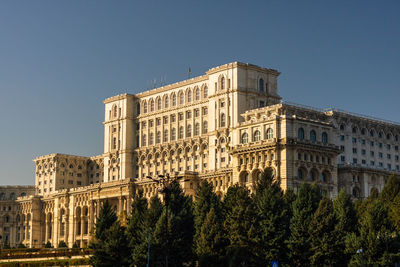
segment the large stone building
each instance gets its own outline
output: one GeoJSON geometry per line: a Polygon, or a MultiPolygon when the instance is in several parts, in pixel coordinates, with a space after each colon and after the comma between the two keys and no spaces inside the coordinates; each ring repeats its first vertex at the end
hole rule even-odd
{"type": "Polygon", "coordinates": [[[29,246],[42,246],[49,241],[54,245],[64,240],[71,247],[75,242],[82,246],[87,246],[102,201],[108,199],[121,216],[129,212],[134,193],[141,187],[148,198],[158,193],[157,186],[150,177],[166,174],[184,176],[181,185],[187,194],[194,194],[199,181],[206,180],[212,183],[216,192],[222,196],[231,185],[238,183],[247,186],[252,190],[257,179],[267,167],[271,169],[283,188],[293,188],[296,192],[302,183],[319,183],[323,193],[334,198],[342,187],[356,198],[366,198],[374,186],[381,190],[390,173],[399,172],[399,145],[400,125],[394,123],[332,109],[324,110],[283,102],[278,93],[278,77],[280,73],[275,70],[237,62],[211,68],[204,75],[134,95],[128,94],[118,95],[105,100],[104,141],[104,154],[93,157],[85,157],[60,154],[52,154],[34,159],[36,167],[35,194],[17,198],[20,220],[15,223],[25,231],[19,240],[29,246]]]}

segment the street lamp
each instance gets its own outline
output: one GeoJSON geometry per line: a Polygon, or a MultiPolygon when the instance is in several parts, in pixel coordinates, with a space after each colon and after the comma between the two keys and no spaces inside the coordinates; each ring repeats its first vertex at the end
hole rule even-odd
{"type": "Polygon", "coordinates": [[[146,178],[150,179],[158,184],[159,189],[157,190],[162,194],[163,194],[165,206],[166,207],[165,226],[165,236],[167,243],[166,249],[165,266],[168,267],[168,254],[169,244],[168,223],[168,208],[170,199],[171,189],[171,185],[175,182],[183,178],[183,176],[175,176],[172,179],[168,173],[165,175],[158,175],[158,179],[154,179],[153,177],[149,176],[146,178]]]}

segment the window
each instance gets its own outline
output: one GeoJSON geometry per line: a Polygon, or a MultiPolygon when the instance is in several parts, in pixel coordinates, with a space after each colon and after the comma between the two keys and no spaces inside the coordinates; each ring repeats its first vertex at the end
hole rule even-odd
{"type": "Polygon", "coordinates": [[[220,84],[220,89],[223,90],[225,89],[225,78],[223,77],[221,77],[220,84]]]}
{"type": "Polygon", "coordinates": [[[173,128],[171,130],[171,139],[172,141],[176,139],[176,130],[177,129],[173,128]]]}
{"type": "Polygon", "coordinates": [[[389,144],[386,145],[387,150],[390,150],[391,149],[391,145],[389,144]]]}
{"type": "Polygon", "coordinates": [[[207,133],[208,129],[208,125],[207,121],[204,121],[203,124],[203,133],[207,133]]]}
{"type": "Polygon", "coordinates": [[[149,127],[153,127],[153,120],[149,120],[149,127]]]}
{"type": "Polygon", "coordinates": [[[184,104],[184,96],[183,92],[180,92],[179,95],[179,104],[182,105],[184,104]]]}
{"type": "Polygon", "coordinates": [[[389,159],[391,159],[391,154],[387,154],[387,159],[391,160],[389,159]]]}
{"type": "Polygon", "coordinates": [[[248,134],[247,133],[243,133],[241,137],[241,143],[245,144],[248,143],[248,134]]]}
{"type": "Polygon", "coordinates": [[[303,128],[299,128],[298,131],[298,139],[300,140],[304,140],[304,129],[303,128]]]}
{"type": "Polygon", "coordinates": [[[266,132],[266,139],[272,139],[273,137],[273,129],[272,128],[268,128],[266,132]]]}
{"type": "Polygon", "coordinates": [[[194,112],[194,117],[199,117],[200,112],[199,109],[195,109],[194,112]]]}
{"type": "Polygon", "coordinates": [[[147,103],[145,100],[143,103],[143,112],[146,113],[147,113],[147,103]]]}
{"type": "Polygon", "coordinates": [[[166,124],[168,123],[168,116],[164,116],[163,119],[163,123],[166,124]]]}
{"type": "Polygon", "coordinates": [[[180,125],[179,130],[178,138],[181,139],[183,138],[183,134],[184,130],[182,125],[181,127],[180,125]]]}
{"type": "Polygon", "coordinates": [[[153,133],[150,133],[149,138],[149,145],[153,145],[154,135],[153,133]]]}
{"type": "Polygon", "coordinates": [[[341,161],[344,162],[345,162],[345,156],[341,156],[341,161]]]}
{"type": "Polygon", "coordinates": [[[177,98],[175,93],[173,93],[172,98],[172,106],[176,106],[177,104],[177,98]]]}
{"type": "Polygon", "coordinates": [[[208,96],[208,88],[206,85],[203,90],[203,97],[205,100],[208,96]]]}
{"type": "Polygon", "coordinates": [[[355,154],[357,153],[357,148],[353,148],[352,150],[354,155],[355,154]]]}
{"type": "Polygon", "coordinates": [[[357,127],[353,127],[352,129],[352,133],[357,133],[357,127]]]}
{"type": "Polygon", "coordinates": [[[370,151],[370,156],[374,157],[372,156],[374,156],[374,151],[370,151]]]}
{"type": "Polygon", "coordinates": [[[361,152],[362,155],[366,155],[366,150],[364,149],[362,149],[361,152]]]}
{"type": "Polygon", "coordinates": [[[199,88],[196,88],[195,91],[195,99],[196,101],[200,100],[200,92],[199,88]]]}
{"type": "Polygon", "coordinates": [[[208,113],[208,108],[207,107],[203,107],[203,115],[207,115],[208,113]]]}
{"type": "Polygon", "coordinates": [[[191,117],[191,111],[186,111],[186,119],[190,119],[191,117]]]}
{"type": "Polygon", "coordinates": [[[188,126],[187,124],[187,128],[186,137],[191,137],[191,125],[189,124],[188,126]]]}
{"type": "Polygon", "coordinates": [[[196,123],[195,126],[194,132],[194,136],[198,136],[200,133],[200,127],[199,123],[196,123]]]}
{"type": "Polygon", "coordinates": [[[374,145],[374,141],[370,141],[370,146],[373,147],[374,145]]]}
{"type": "Polygon", "coordinates": [[[176,117],[173,113],[170,117],[170,119],[171,123],[175,122],[176,117]]]}
{"type": "Polygon", "coordinates": [[[113,139],[113,149],[116,149],[117,147],[117,140],[115,136],[113,139]]]}
{"type": "Polygon", "coordinates": [[[345,146],[341,145],[340,148],[340,149],[343,153],[345,150],[345,146]]]}
{"type": "Polygon", "coordinates": [[[322,135],[322,143],[327,144],[328,142],[328,136],[326,132],[323,132],[322,135]]]}
{"type": "Polygon", "coordinates": [[[378,156],[380,157],[378,158],[383,158],[383,153],[379,152],[378,156]]]}
{"type": "Polygon", "coordinates": [[[265,106],[265,102],[263,101],[259,101],[259,107],[261,108],[265,106]]]}
{"type": "Polygon", "coordinates": [[[162,108],[161,98],[158,98],[157,101],[157,110],[161,110],[162,108]]]}
{"type": "Polygon", "coordinates": [[[264,80],[263,79],[259,79],[259,91],[263,92],[264,90],[264,80]]]}
{"type": "Polygon", "coordinates": [[[225,121],[225,115],[226,114],[222,113],[220,119],[220,127],[225,127],[226,122],[225,121]]]}
{"type": "Polygon", "coordinates": [[[358,161],[357,158],[353,158],[353,164],[357,164],[358,161]]]}
{"type": "Polygon", "coordinates": [[[374,161],[370,161],[370,165],[373,166],[375,165],[375,162],[374,161]]]}
{"type": "Polygon", "coordinates": [[[310,133],[310,140],[313,142],[317,141],[316,140],[316,132],[313,130],[311,130],[310,133]]]}
{"type": "Polygon", "coordinates": [[[340,130],[343,131],[344,131],[345,127],[342,123],[340,126],[340,130]]]}
{"type": "Polygon", "coordinates": [[[340,135],[340,141],[344,141],[345,140],[345,136],[344,135],[340,135]]]}
{"type": "Polygon", "coordinates": [[[261,137],[260,131],[258,130],[257,130],[254,132],[253,141],[258,142],[256,141],[260,141],[261,137]]]}
{"type": "Polygon", "coordinates": [[[192,92],[189,88],[187,95],[187,100],[189,103],[192,102],[192,92]]]}
{"type": "Polygon", "coordinates": [[[383,147],[383,144],[381,143],[378,144],[380,149],[381,148],[383,147]]]}
{"type": "Polygon", "coordinates": [[[357,138],[352,138],[352,143],[357,143],[357,138]]]}
{"type": "Polygon", "coordinates": [[[153,112],[154,110],[154,101],[152,98],[150,101],[150,111],[153,112]]]}
{"type": "Polygon", "coordinates": [[[372,130],[371,129],[369,133],[372,138],[374,135],[374,131],[372,130]]]}
{"type": "Polygon", "coordinates": [[[361,142],[362,145],[365,145],[366,143],[365,139],[362,139],[361,142]]]}
{"type": "Polygon", "coordinates": [[[165,96],[164,101],[164,108],[168,108],[169,106],[169,97],[167,96],[165,96]]]}
{"type": "Polygon", "coordinates": [[[183,113],[181,112],[182,113],[178,113],[178,118],[180,121],[183,120],[183,113]]]}
{"type": "Polygon", "coordinates": [[[164,142],[168,142],[168,130],[164,130],[163,140],[164,142]]]}

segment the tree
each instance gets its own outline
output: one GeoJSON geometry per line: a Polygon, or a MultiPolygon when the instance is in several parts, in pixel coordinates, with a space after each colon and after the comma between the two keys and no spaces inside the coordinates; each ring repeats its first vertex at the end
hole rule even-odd
{"type": "Polygon", "coordinates": [[[125,232],[126,231],[125,227],[121,226],[114,211],[111,207],[107,200],[101,208],[95,227],[95,234],[94,239],[90,246],[94,251],[93,255],[90,259],[91,264],[96,267],[99,266],[127,266],[129,263],[129,256],[128,243],[125,232]]]}
{"type": "Polygon", "coordinates": [[[63,241],[60,241],[58,245],[58,248],[68,248],[67,244],[63,241]]]}
{"type": "Polygon", "coordinates": [[[384,203],[390,205],[394,200],[400,191],[400,181],[397,176],[396,174],[392,174],[389,178],[384,187],[380,195],[380,197],[384,203]]]}
{"type": "MultiPolygon", "coordinates": [[[[345,251],[346,245],[346,240],[347,236],[358,231],[358,220],[357,213],[352,202],[351,197],[343,188],[339,193],[338,197],[333,201],[334,213],[337,220],[336,229],[336,233],[341,251],[345,251]]],[[[350,254],[345,253],[340,257],[338,257],[338,265],[345,266],[349,263],[351,256],[350,254]]]]}
{"type": "Polygon", "coordinates": [[[368,204],[367,209],[360,221],[360,232],[356,239],[353,237],[359,246],[358,248],[353,246],[347,242],[349,251],[354,253],[351,262],[352,263],[356,263],[361,262],[361,257],[363,257],[368,266],[384,266],[393,265],[395,260],[398,259],[396,254],[399,249],[399,243],[398,236],[393,225],[388,217],[388,210],[381,200],[377,199],[368,204]],[[362,249],[362,255],[355,253],[357,249],[362,249]]]}
{"type": "Polygon", "coordinates": [[[221,255],[225,254],[223,244],[222,211],[222,204],[219,197],[214,193],[212,185],[206,181],[202,181],[199,186],[196,192],[196,200],[194,204],[194,225],[195,229],[194,244],[196,253],[202,266],[211,264],[221,260],[215,258],[216,254],[221,255]],[[205,233],[207,227],[213,228],[211,230],[218,228],[220,232],[215,240],[205,233]],[[205,223],[207,216],[211,217],[207,219],[213,221],[214,225],[208,225],[205,223]],[[215,251],[215,249],[221,249],[221,251],[215,251]],[[212,215],[208,213],[212,210],[212,215]],[[206,254],[210,252],[210,255],[206,254]]]}
{"type": "Polygon", "coordinates": [[[288,251],[288,255],[292,265],[299,266],[307,266],[309,263],[309,259],[311,255],[310,250],[310,236],[308,227],[313,217],[313,215],[319,204],[319,199],[320,195],[318,192],[318,187],[303,183],[299,191],[296,199],[293,203],[292,208],[293,215],[290,221],[290,228],[291,234],[289,240],[287,241],[288,251]]]}
{"type": "Polygon", "coordinates": [[[259,245],[259,233],[257,227],[257,216],[254,203],[250,197],[250,193],[248,189],[238,185],[234,185],[228,189],[228,190],[223,203],[224,207],[224,214],[225,218],[224,225],[225,232],[227,233],[228,244],[227,249],[227,256],[229,260],[229,266],[253,266],[261,264],[262,260],[259,245]]]}
{"type": "Polygon", "coordinates": [[[148,206],[147,200],[143,196],[143,190],[139,190],[135,196],[132,205],[132,211],[131,215],[128,220],[128,224],[126,233],[131,253],[131,257],[130,266],[140,266],[145,265],[146,260],[147,236],[147,228],[145,224],[145,216],[147,212],[148,206]]]}
{"type": "Polygon", "coordinates": [[[164,202],[168,201],[168,208],[165,206],[162,214],[158,220],[153,235],[154,243],[150,260],[156,265],[164,263],[166,254],[168,255],[168,262],[170,266],[181,266],[186,265],[192,262],[194,257],[193,250],[194,221],[193,210],[193,205],[191,197],[185,196],[180,186],[177,182],[173,182],[167,186],[164,196],[164,202]],[[168,215],[168,228],[166,228],[166,219],[168,215]]]}
{"type": "Polygon", "coordinates": [[[206,217],[199,231],[196,244],[196,252],[198,256],[199,260],[199,266],[207,266],[211,267],[216,266],[222,266],[226,265],[224,255],[225,248],[226,244],[224,236],[220,218],[217,218],[213,208],[211,208],[206,217]]]}
{"type": "Polygon", "coordinates": [[[51,242],[49,241],[45,244],[45,248],[52,248],[51,242]]]}
{"type": "Polygon", "coordinates": [[[325,197],[320,202],[318,209],[317,209],[309,226],[311,253],[310,260],[313,266],[339,266],[338,263],[343,251],[339,243],[338,233],[336,228],[337,220],[334,213],[332,201],[325,197]]]}
{"type": "Polygon", "coordinates": [[[256,188],[256,193],[254,197],[256,207],[258,228],[260,231],[260,240],[259,245],[262,252],[261,256],[268,264],[272,261],[279,259],[281,261],[286,258],[286,251],[285,238],[286,240],[289,224],[289,209],[284,198],[284,194],[278,182],[273,182],[273,178],[272,173],[266,170],[261,178],[257,183],[256,188]]]}

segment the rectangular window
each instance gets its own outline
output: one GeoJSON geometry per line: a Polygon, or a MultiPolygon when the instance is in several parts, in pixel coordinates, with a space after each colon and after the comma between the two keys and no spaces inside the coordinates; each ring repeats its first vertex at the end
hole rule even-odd
{"type": "Polygon", "coordinates": [[[153,127],[153,120],[149,120],[149,127],[153,127]]]}
{"type": "Polygon", "coordinates": [[[374,141],[370,141],[370,146],[373,147],[374,145],[374,141]]]}
{"type": "Polygon", "coordinates": [[[353,154],[356,154],[357,152],[357,148],[353,148],[352,151],[353,149],[353,154]]]}
{"type": "Polygon", "coordinates": [[[378,156],[379,154],[379,158],[383,158],[383,153],[379,152],[378,156]]]}
{"type": "Polygon", "coordinates": [[[399,161],[399,156],[397,155],[395,155],[395,160],[398,161],[399,161]]]}
{"type": "Polygon", "coordinates": [[[191,118],[191,111],[187,111],[186,114],[186,118],[189,119],[191,118]]]}
{"type": "Polygon", "coordinates": [[[383,146],[383,144],[381,143],[379,143],[379,148],[382,148],[383,146]]]}
{"type": "Polygon", "coordinates": [[[370,161],[370,165],[373,166],[375,165],[375,162],[374,161],[370,161]]]}
{"type": "Polygon", "coordinates": [[[207,115],[208,113],[208,108],[207,107],[203,107],[203,115],[207,115]]]}
{"type": "Polygon", "coordinates": [[[166,124],[168,123],[168,118],[169,117],[165,116],[163,118],[163,123],[166,124]]]}
{"type": "Polygon", "coordinates": [[[178,113],[178,118],[179,120],[183,120],[183,113],[178,113]]]}
{"type": "Polygon", "coordinates": [[[259,104],[260,109],[261,108],[265,106],[265,102],[264,101],[260,101],[259,104]]]}
{"type": "Polygon", "coordinates": [[[387,154],[387,159],[391,159],[391,154],[387,154]]]}
{"type": "Polygon", "coordinates": [[[374,151],[370,151],[370,156],[374,157],[372,156],[374,156],[374,151]]]}
{"type": "Polygon", "coordinates": [[[343,153],[345,150],[345,146],[341,145],[340,148],[340,149],[343,153]]]}
{"type": "Polygon", "coordinates": [[[158,118],[156,120],[156,126],[157,126],[161,125],[161,120],[162,119],[158,118]]]}
{"type": "Polygon", "coordinates": [[[171,122],[175,122],[176,117],[174,116],[176,115],[171,115],[171,119],[170,117],[171,122]]]}
{"type": "Polygon", "coordinates": [[[399,171],[400,170],[399,165],[396,165],[396,170],[399,171]]]}
{"type": "Polygon", "coordinates": [[[391,164],[387,164],[387,169],[390,170],[391,170],[391,164]]]}
{"type": "Polygon", "coordinates": [[[199,109],[195,109],[194,111],[194,115],[195,117],[199,117],[200,111],[199,113],[199,109]]]}
{"type": "Polygon", "coordinates": [[[340,140],[342,141],[346,140],[345,139],[344,135],[340,135],[340,140]]]}
{"type": "Polygon", "coordinates": [[[357,158],[353,158],[353,164],[357,164],[358,161],[357,158]]]}
{"type": "Polygon", "coordinates": [[[395,149],[396,152],[397,150],[398,152],[399,148],[396,144],[395,149]]]}
{"type": "Polygon", "coordinates": [[[361,142],[362,145],[365,145],[366,143],[365,139],[362,139],[361,142]]]}
{"type": "Polygon", "coordinates": [[[379,162],[379,167],[383,167],[383,163],[381,162],[379,162]]]}
{"type": "Polygon", "coordinates": [[[362,155],[366,155],[366,150],[364,149],[362,149],[361,152],[362,155]]]}
{"type": "Polygon", "coordinates": [[[355,143],[357,143],[357,138],[352,138],[352,142],[355,143]]]}
{"type": "Polygon", "coordinates": [[[366,160],[362,160],[362,164],[366,164],[366,160]]]}
{"type": "Polygon", "coordinates": [[[391,145],[389,144],[386,145],[387,150],[390,150],[391,149],[391,145]]]}
{"type": "Polygon", "coordinates": [[[225,106],[225,102],[223,101],[220,102],[220,107],[223,108],[225,106]]]}

